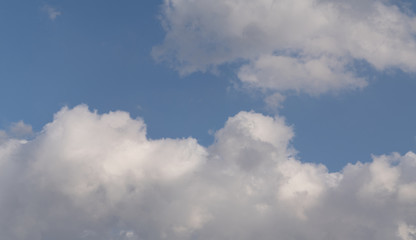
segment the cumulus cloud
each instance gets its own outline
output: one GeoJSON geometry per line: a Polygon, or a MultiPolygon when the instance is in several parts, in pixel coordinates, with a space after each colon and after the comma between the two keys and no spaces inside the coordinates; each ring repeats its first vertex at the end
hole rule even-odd
{"type": "Polygon", "coordinates": [[[166,32],[164,43],[153,48],[153,55],[157,60],[167,62],[182,74],[187,74],[197,71],[209,71],[230,63],[238,65],[237,75],[242,82],[250,86],[267,91],[288,92],[303,92],[314,95],[330,91],[361,88],[367,85],[366,78],[357,72],[357,62],[365,62],[380,72],[393,67],[408,72],[416,72],[416,19],[411,11],[403,5],[398,7],[397,2],[382,0],[349,1],[343,0],[231,0],[227,1],[217,0],[200,1],[194,0],[165,0],[161,12],[161,20],[166,32]]]}
{"type": "Polygon", "coordinates": [[[11,240],[96,239],[124,240],[143,239],[277,239],[345,240],[349,239],[406,240],[415,239],[416,223],[416,154],[410,152],[403,156],[397,154],[374,156],[372,162],[348,164],[341,172],[329,173],[325,166],[319,164],[303,163],[296,158],[296,152],[291,145],[293,131],[280,116],[271,117],[252,112],[241,112],[227,120],[224,127],[215,133],[215,141],[209,148],[201,147],[194,138],[150,140],[146,136],[146,126],[142,119],[131,119],[128,113],[118,111],[102,114],[89,110],[87,106],[81,105],[72,109],[64,108],[55,115],[54,120],[31,140],[23,142],[13,137],[5,137],[5,132],[0,132],[4,139],[0,144],[0,228],[2,238],[11,240]]]}

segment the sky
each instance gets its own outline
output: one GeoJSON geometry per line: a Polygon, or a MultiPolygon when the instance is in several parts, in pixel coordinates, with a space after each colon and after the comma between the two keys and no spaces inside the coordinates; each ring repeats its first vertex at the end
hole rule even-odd
{"type": "Polygon", "coordinates": [[[78,1],[34,1],[0,1],[0,218],[0,230],[8,240],[91,239],[125,240],[142,239],[282,239],[383,239],[416,240],[416,116],[414,104],[416,100],[416,7],[412,1],[368,0],[252,0],[78,1]]]}

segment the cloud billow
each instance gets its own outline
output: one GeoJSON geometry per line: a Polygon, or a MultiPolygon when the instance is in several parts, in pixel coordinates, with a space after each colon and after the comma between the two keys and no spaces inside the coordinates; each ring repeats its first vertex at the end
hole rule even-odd
{"type": "Polygon", "coordinates": [[[374,156],[372,162],[348,164],[342,171],[330,173],[324,165],[300,162],[291,144],[293,130],[279,116],[271,117],[252,112],[241,112],[229,118],[224,127],[215,133],[215,142],[207,148],[200,146],[194,138],[176,139],[147,139],[146,126],[141,119],[131,119],[128,113],[118,111],[102,114],[90,111],[87,106],[81,105],[72,109],[64,108],[55,115],[54,120],[30,141],[23,141],[3,135],[0,148],[0,231],[3,239],[17,240],[90,239],[132,240],[137,239],[293,239],[329,240],[340,239],[414,240],[416,231],[416,154],[410,152],[403,156],[397,154],[374,156]]]}
{"type": "Polygon", "coordinates": [[[362,88],[367,84],[365,77],[360,75],[354,66],[357,61],[364,61],[378,71],[395,68],[408,72],[416,72],[416,19],[411,11],[402,6],[394,5],[393,1],[372,0],[358,1],[330,0],[261,0],[257,1],[245,0],[222,1],[218,0],[199,1],[191,0],[166,0],[162,6],[160,17],[166,32],[164,42],[153,48],[153,56],[159,61],[167,62],[183,75],[198,71],[211,71],[220,66],[232,63],[242,63],[237,71],[238,78],[248,86],[267,91],[283,92],[292,91],[315,95],[331,91],[362,88]]]}

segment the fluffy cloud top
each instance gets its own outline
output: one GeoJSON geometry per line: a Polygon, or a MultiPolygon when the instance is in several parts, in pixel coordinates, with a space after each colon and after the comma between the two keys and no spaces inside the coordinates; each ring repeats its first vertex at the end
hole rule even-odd
{"type": "Polygon", "coordinates": [[[204,1],[192,0],[165,0],[162,7],[161,18],[166,34],[164,42],[153,49],[153,54],[156,59],[168,62],[183,75],[198,71],[207,71],[226,64],[235,63],[239,65],[238,76],[241,81],[256,88],[281,92],[292,91],[313,94],[348,88],[363,88],[366,84],[366,80],[358,74],[355,68],[357,62],[364,61],[381,71],[390,68],[397,68],[413,73],[416,69],[416,20],[412,12],[404,7],[400,8],[391,1],[385,0],[365,0],[361,1],[331,0],[208,0],[204,1]]]}
{"type": "Polygon", "coordinates": [[[251,112],[241,112],[227,121],[223,129],[217,131],[215,142],[208,148],[201,147],[194,138],[149,140],[146,136],[146,127],[141,119],[131,119],[126,112],[112,112],[102,115],[89,111],[86,106],[79,106],[72,109],[65,108],[56,114],[54,120],[30,141],[22,141],[9,137],[3,131],[0,146],[0,230],[3,239],[12,240],[96,239],[123,240],[146,239],[276,239],[345,240],[349,239],[406,240],[416,239],[416,154],[410,152],[403,156],[396,154],[373,157],[373,162],[349,164],[341,172],[329,173],[324,165],[299,162],[290,143],[294,133],[281,117],[270,117],[251,112]]]}

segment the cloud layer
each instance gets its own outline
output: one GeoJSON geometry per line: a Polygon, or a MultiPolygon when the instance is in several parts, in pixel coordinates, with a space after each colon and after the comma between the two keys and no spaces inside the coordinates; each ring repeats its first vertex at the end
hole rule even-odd
{"type": "Polygon", "coordinates": [[[367,83],[356,68],[360,62],[364,62],[381,71],[391,68],[398,68],[406,72],[416,72],[416,20],[411,11],[403,3],[400,7],[387,0],[366,0],[362,1],[330,0],[260,0],[256,1],[246,0],[209,0],[205,1],[185,0],[165,0],[161,12],[161,20],[166,32],[165,42],[153,49],[153,55],[157,60],[167,62],[182,74],[187,74],[197,71],[208,71],[227,64],[236,64],[240,66],[237,75],[242,82],[261,90],[284,92],[290,91],[303,92],[314,95],[330,91],[364,87],[367,83]]]}
{"type": "Polygon", "coordinates": [[[65,108],[56,114],[53,121],[30,141],[17,140],[1,132],[0,152],[0,231],[3,239],[17,240],[92,239],[126,240],[141,239],[278,239],[345,240],[349,239],[406,240],[416,239],[416,154],[410,152],[403,156],[397,154],[374,156],[372,162],[349,164],[341,172],[329,173],[324,165],[300,162],[296,157],[296,152],[291,145],[293,130],[279,116],[271,117],[251,112],[241,112],[228,120],[223,128],[217,132],[215,142],[208,148],[201,147],[194,138],[153,140],[146,137],[146,126],[141,119],[131,119],[127,113],[118,111],[104,114],[89,111],[87,106],[82,105],[71,109],[65,108]]]}

